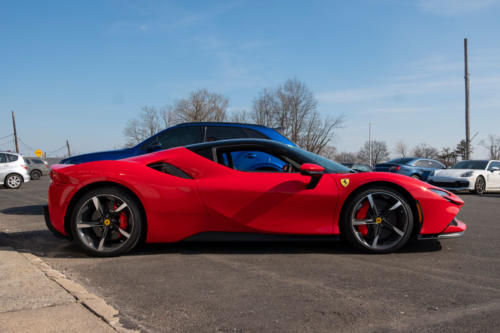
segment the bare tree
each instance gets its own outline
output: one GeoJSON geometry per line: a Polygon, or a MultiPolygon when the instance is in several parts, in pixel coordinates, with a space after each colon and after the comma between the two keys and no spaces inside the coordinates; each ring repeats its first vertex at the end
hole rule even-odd
{"type": "Polygon", "coordinates": [[[249,118],[249,114],[244,110],[242,111],[233,111],[230,116],[231,122],[242,123],[247,123],[252,121],[249,118]]]}
{"type": "Polygon", "coordinates": [[[312,92],[306,86],[296,78],[287,80],[284,84],[274,89],[264,89],[254,101],[250,117],[255,123],[275,128],[280,128],[283,134],[303,148],[315,153],[321,153],[332,139],[335,130],[341,127],[343,122],[343,116],[333,117],[321,117],[317,108],[318,103],[312,92]]]}
{"type": "Polygon", "coordinates": [[[407,144],[405,142],[401,141],[398,141],[395,146],[394,151],[399,157],[403,158],[407,157],[409,152],[409,148],[407,144]]]}
{"type": "Polygon", "coordinates": [[[170,110],[171,116],[176,123],[202,121],[225,121],[227,114],[228,99],[220,94],[210,92],[206,89],[201,89],[190,93],[189,98],[178,100],[170,110]]]}
{"type": "Polygon", "coordinates": [[[422,143],[414,147],[413,151],[413,155],[416,157],[429,158],[437,158],[438,154],[438,150],[435,148],[425,143],[422,143]]]}
{"type": "Polygon", "coordinates": [[[452,148],[444,147],[441,151],[437,156],[437,159],[441,162],[447,166],[450,166],[456,164],[457,160],[457,154],[452,148]]]}
{"type": "MultiPolygon", "coordinates": [[[[371,140],[372,162],[373,166],[374,165],[385,160],[389,159],[389,152],[387,148],[387,144],[383,141],[371,140]]],[[[364,145],[360,150],[357,155],[358,161],[368,164],[370,160],[370,144],[367,140],[364,145]]]]}
{"type": "Polygon", "coordinates": [[[127,146],[132,146],[157,133],[162,129],[160,119],[160,114],[158,110],[154,107],[146,106],[142,108],[139,118],[132,119],[128,121],[125,128],[123,132],[127,139],[127,146]]]}
{"type": "Polygon", "coordinates": [[[480,145],[489,150],[489,159],[495,160],[499,160],[500,158],[500,137],[495,135],[490,134],[486,140],[481,140],[480,145]]]}
{"type": "Polygon", "coordinates": [[[335,156],[335,161],[342,163],[355,163],[357,160],[356,154],[355,153],[347,152],[341,152],[341,153],[335,156]]]}
{"type": "MultiPolygon", "coordinates": [[[[466,157],[466,143],[465,139],[462,139],[457,145],[455,149],[456,154],[459,156],[461,156],[461,157],[463,161],[466,157]]],[[[470,150],[470,154],[472,155],[473,150],[471,145],[470,150]]]]}
{"type": "Polygon", "coordinates": [[[327,145],[326,148],[325,146],[321,152],[321,155],[331,160],[335,160],[337,150],[335,146],[327,145]]]}

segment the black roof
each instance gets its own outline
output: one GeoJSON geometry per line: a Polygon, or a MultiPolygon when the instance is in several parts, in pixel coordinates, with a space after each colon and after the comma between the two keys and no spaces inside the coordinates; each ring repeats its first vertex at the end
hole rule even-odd
{"type": "Polygon", "coordinates": [[[208,121],[204,122],[189,122],[181,123],[174,126],[181,126],[200,125],[233,125],[252,126],[256,126],[266,128],[271,128],[266,126],[253,123],[249,123],[229,122],[225,122],[211,121],[208,121]]]}
{"type": "Polygon", "coordinates": [[[276,141],[267,139],[245,138],[240,138],[236,139],[231,139],[214,141],[199,143],[191,144],[184,147],[194,150],[216,147],[231,146],[235,146],[239,145],[243,146],[248,145],[252,145],[265,146],[269,147],[287,149],[292,147],[292,146],[276,141]]]}

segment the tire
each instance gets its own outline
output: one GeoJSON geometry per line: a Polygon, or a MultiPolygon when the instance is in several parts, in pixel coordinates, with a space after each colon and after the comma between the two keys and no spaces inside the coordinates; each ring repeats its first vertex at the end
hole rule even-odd
{"type": "Polygon", "coordinates": [[[71,213],[71,230],[73,238],[82,249],[87,253],[94,256],[107,257],[123,255],[133,249],[138,243],[144,230],[143,225],[143,220],[139,204],[131,195],[122,189],[115,187],[103,187],[86,192],[75,204],[71,213]]]}
{"type": "Polygon", "coordinates": [[[479,175],[476,179],[476,180],[474,188],[474,193],[481,196],[482,195],[484,194],[486,186],[486,183],[484,177],[480,176],[479,175]]]}
{"type": "Polygon", "coordinates": [[[382,186],[374,186],[358,193],[348,202],[347,202],[340,221],[340,227],[342,236],[350,243],[357,248],[365,252],[372,253],[389,253],[395,251],[405,245],[409,239],[413,231],[414,221],[413,213],[409,201],[401,193],[391,188],[382,186]]]}
{"type": "Polygon", "coordinates": [[[18,174],[13,173],[6,176],[6,177],[4,180],[4,186],[11,189],[16,189],[20,188],[23,182],[24,181],[22,176],[18,174]]]}
{"type": "Polygon", "coordinates": [[[35,170],[30,173],[30,176],[33,181],[34,180],[38,180],[40,179],[42,174],[41,173],[40,171],[36,170],[35,170]]]}
{"type": "Polygon", "coordinates": [[[421,177],[419,175],[415,174],[414,174],[410,177],[416,179],[421,180],[421,177]]]}

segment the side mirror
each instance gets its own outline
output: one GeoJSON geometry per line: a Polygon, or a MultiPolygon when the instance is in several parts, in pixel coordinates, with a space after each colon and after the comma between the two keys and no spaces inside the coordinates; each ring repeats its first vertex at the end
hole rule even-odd
{"type": "Polygon", "coordinates": [[[308,189],[313,189],[316,187],[320,180],[324,172],[324,168],[321,166],[315,164],[309,163],[305,163],[301,165],[300,170],[301,175],[306,176],[310,176],[311,180],[310,181],[306,187],[308,189]]]}
{"type": "Polygon", "coordinates": [[[162,148],[161,144],[155,143],[157,144],[153,144],[147,147],[147,152],[152,152],[157,151],[162,149],[162,148]]]}

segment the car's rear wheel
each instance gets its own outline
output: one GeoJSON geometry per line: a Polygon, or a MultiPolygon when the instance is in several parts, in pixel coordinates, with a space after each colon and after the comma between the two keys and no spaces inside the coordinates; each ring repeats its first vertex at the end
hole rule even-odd
{"type": "Polygon", "coordinates": [[[39,180],[41,176],[41,172],[37,170],[35,170],[30,173],[30,176],[33,181],[34,180],[39,180]]]}
{"type": "Polygon", "coordinates": [[[5,187],[12,189],[19,189],[23,182],[23,179],[21,175],[17,174],[10,174],[4,179],[4,183],[5,187]]]}
{"type": "Polygon", "coordinates": [[[75,205],[71,217],[71,229],[73,237],[83,249],[83,250],[92,255],[105,257],[122,255],[133,249],[140,240],[143,227],[142,215],[138,204],[132,196],[122,189],[113,187],[105,187],[93,190],[82,196],[75,205]]]}
{"type": "Polygon", "coordinates": [[[416,179],[421,180],[421,177],[419,175],[415,174],[411,176],[412,178],[416,179]]]}
{"type": "Polygon", "coordinates": [[[343,236],[352,244],[363,251],[375,253],[386,253],[395,251],[404,245],[410,237],[412,232],[414,223],[412,210],[409,202],[402,194],[391,188],[380,186],[367,189],[357,194],[347,205],[342,217],[341,224],[341,231],[343,236]]]}
{"type": "Polygon", "coordinates": [[[474,192],[475,193],[479,195],[483,195],[485,191],[486,185],[485,179],[481,176],[478,176],[475,183],[474,192]]]}

